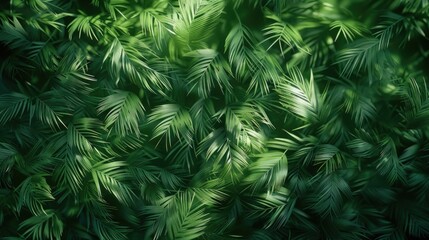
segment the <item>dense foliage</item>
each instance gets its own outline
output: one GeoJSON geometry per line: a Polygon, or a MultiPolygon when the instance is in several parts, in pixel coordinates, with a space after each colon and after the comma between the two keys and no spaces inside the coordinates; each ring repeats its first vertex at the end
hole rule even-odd
{"type": "Polygon", "coordinates": [[[0,238],[7,239],[313,239],[395,239],[429,238],[429,94],[427,86],[429,59],[429,0],[421,0],[84,0],[12,0],[0,2],[0,43],[2,51],[0,62],[0,238]]]}

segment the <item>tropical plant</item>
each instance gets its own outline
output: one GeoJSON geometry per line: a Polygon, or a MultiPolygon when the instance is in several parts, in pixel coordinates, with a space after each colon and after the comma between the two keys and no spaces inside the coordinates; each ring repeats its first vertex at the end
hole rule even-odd
{"type": "Polygon", "coordinates": [[[429,94],[427,84],[429,57],[429,2],[425,0],[344,0],[69,0],[12,0],[0,2],[0,175],[0,238],[7,239],[371,239],[427,239],[429,235],[429,94]]]}

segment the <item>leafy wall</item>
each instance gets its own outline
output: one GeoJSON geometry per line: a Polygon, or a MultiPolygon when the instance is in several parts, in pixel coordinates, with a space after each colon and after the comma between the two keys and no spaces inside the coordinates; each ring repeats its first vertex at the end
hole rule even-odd
{"type": "Polygon", "coordinates": [[[0,94],[0,237],[4,239],[278,239],[429,239],[429,95],[427,87],[429,60],[429,2],[424,0],[170,0],[11,0],[0,2],[0,94]]]}

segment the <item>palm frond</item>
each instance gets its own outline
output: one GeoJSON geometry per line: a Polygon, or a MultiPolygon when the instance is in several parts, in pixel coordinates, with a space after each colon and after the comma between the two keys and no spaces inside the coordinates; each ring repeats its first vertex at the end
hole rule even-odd
{"type": "Polygon", "coordinates": [[[245,26],[241,24],[236,24],[230,31],[227,36],[225,40],[225,49],[228,53],[228,59],[232,66],[236,69],[235,74],[237,76],[246,76],[246,71],[250,68],[251,60],[249,60],[249,55],[251,55],[252,46],[254,46],[256,41],[253,36],[249,29],[245,26]]]}
{"type": "Polygon", "coordinates": [[[0,167],[1,175],[5,175],[11,171],[15,163],[15,158],[20,156],[19,155],[19,151],[13,146],[7,143],[1,142],[0,145],[0,167]]]}
{"type": "Polygon", "coordinates": [[[264,217],[268,219],[263,227],[266,229],[271,229],[272,226],[276,229],[282,228],[286,225],[290,218],[295,205],[296,199],[290,199],[288,192],[284,187],[278,191],[272,193],[268,193],[258,198],[258,201],[255,201],[251,206],[252,211],[250,216],[259,218],[260,217],[264,217]]]}
{"type": "Polygon", "coordinates": [[[198,135],[197,136],[201,139],[208,135],[212,129],[211,128],[213,121],[212,117],[215,113],[214,102],[213,100],[209,98],[204,98],[206,99],[200,99],[193,104],[189,111],[193,120],[195,130],[198,135]]]}
{"type": "Polygon", "coordinates": [[[121,79],[123,74],[132,80],[131,81],[153,92],[159,89],[169,89],[170,85],[165,74],[159,71],[160,70],[154,67],[164,67],[166,64],[160,64],[160,59],[150,48],[136,37],[125,36],[120,38],[115,38],[111,41],[110,46],[107,50],[103,59],[103,63],[109,60],[110,64],[109,70],[118,84],[121,79]],[[150,66],[146,56],[142,53],[144,53],[151,57],[151,61],[154,66],[150,66]]]}
{"type": "Polygon", "coordinates": [[[321,108],[323,105],[324,97],[319,93],[313,77],[313,74],[311,73],[309,81],[305,81],[304,77],[300,71],[296,69],[292,69],[290,72],[290,77],[286,82],[279,84],[276,90],[280,97],[280,101],[283,106],[293,114],[305,121],[312,122],[316,121],[319,119],[321,108]]]}
{"type": "Polygon", "coordinates": [[[46,214],[45,206],[46,202],[54,200],[54,197],[52,196],[51,189],[46,180],[45,176],[41,175],[35,175],[26,178],[18,187],[20,197],[18,204],[18,211],[24,206],[28,208],[34,215],[42,214],[46,214]]]}
{"type": "Polygon", "coordinates": [[[376,145],[369,141],[365,139],[360,138],[357,138],[353,139],[347,143],[347,147],[351,149],[354,156],[361,158],[371,158],[377,155],[377,150],[376,145]]]}
{"type": "Polygon", "coordinates": [[[51,43],[47,42],[34,42],[30,48],[29,46],[29,57],[35,60],[43,69],[48,70],[53,70],[57,68],[58,62],[58,56],[57,52],[55,48],[51,43]]]}
{"type": "Polygon", "coordinates": [[[207,213],[204,212],[204,208],[196,201],[194,194],[186,193],[176,195],[178,206],[175,214],[169,219],[167,219],[167,232],[170,239],[195,239],[202,235],[207,224],[210,220],[207,213]]]}
{"type": "Polygon", "coordinates": [[[429,225],[424,219],[425,216],[428,216],[429,212],[424,208],[419,205],[410,204],[409,200],[403,200],[401,199],[395,204],[394,209],[394,215],[396,219],[396,223],[400,226],[403,231],[409,233],[409,235],[418,238],[425,236],[429,233],[429,225]]]}
{"type": "Polygon", "coordinates": [[[127,234],[127,229],[123,227],[119,227],[111,222],[110,221],[106,221],[101,219],[93,218],[92,223],[95,234],[101,239],[112,240],[118,239],[119,240],[123,240],[127,239],[126,232],[127,234]]]}
{"type": "Polygon", "coordinates": [[[379,50],[380,43],[380,39],[370,38],[363,39],[359,39],[353,42],[348,48],[343,50],[338,53],[338,58],[336,63],[341,66],[341,75],[346,77],[350,77],[354,73],[358,73],[363,70],[364,70],[368,73],[370,77],[376,76],[376,69],[378,66],[383,67],[387,62],[388,64],[390,60],[384,49],[379,50]]]}
{"type": "Polygon", "coordinates": [[[212,161],[216,169],[220,170],[221,175],[226,175],[232,182],[237,181],[242,174],[244,169],[248,164],[248,158],[246,152],[232,140],[229,137],[229,135],[225,129],[220,128],[213,131],[205,138],[201,142],[197,150],[197,154],[203,155],[206,161],[212,161]]]}
{"type": "Polygon", "coordinates": [[[190,115],[188,110],[184,108],[177,104],[165,104],[156,107],[149,115],[148,119],[149,123],[157,123],[153,131],[153,139],[161,136],[165,137],[166,142],[170,147],[174,136],[180,141],[184,141],[188,144],[192,142],[192,134],[194,130],[193,123],[190,115]]]}
{"type": "Polygon", "coordinates": [[[96,119],[92,118],[79,118],[72,123],[68,126],[67,131],[68,143],[70,147],[76,147],[83,155],[87,152],[91,152],[95,148],[95,144],[103,144],[104,142],[101,135],[103,131],[103,124],[96,119]]]}
{"type": "Polygon", "coordinates": [[[121,90],[117,90],[112,94],[107,96],[99,103],[98,110],[99,113],[107,112],[106,119],[106,127],[111,128],[110,132],[113,130],[123,135],[127,133],[133,133],[138,135],[140,133],[139,126],[139,120],[143,117],[144,111],[144,107],[142,103],[137,95],[131,92],[121,90]]]}
{"type": "Polygon", "coordinates": [[[337,20],[330,23],[330,28],[331,30],[335,29],[339,29],[335,37],[334,41],[337,41],[339,36],[342,35],[347,42],[352,41],[358,36],[363,36],[364,33],[366,29],[365,29],[363,25],[358,22],[354,21],[348,21],[350,22],[345,21],[337,20]]]}
{"type": "Polygon", "coordinates": [[[92,179],[96,187],[97,192],[100,197],[102,196],[102,192],[101,187],[102,186],[110,193],[116,197],[120,202],[126,205],[129,205],[133,202],[134,196],[133,192],[128,185],[123,183],[129,179],[129,174],[127,169],[125,168],[127,165],[125,162],[117,161],[102,160],[94,164],[91,169],[92,179]]]}
{"type": "Polygon", "coordinates": [[[282,0],[73,0],[0,0],[0,239],[249,239],[266,240],[298,239],[429,239],[429,166],[429,91],[427,85],[429,50],[426,40],[429,32],[429,0],[358,1],[282,0]]]}
{"type": "Polygon", "coordinates": [[[384,49],[388,47],[389,47],[390,41],[394,36],[400,33],[403,29],[402,23],[405,19],[404,17],[398,14],[392,13],[394,12],[388,12],[384,17],[385,20],[381,22],[381,24],[374,27],[375,31],[375,36],[380,39],[379,48],[380,49],[384,49]]]}
{"type": "Polygon", "coordinates": [[[381,146],[380,157],[378,161],[377,168],[380,174],[386,177],[389,183],[393,183],[397,180],[404,182],[405,180],[405,172],[403,167],[398,157],[395,143],[393,141],[391,138],[386,138],[381,141],[381,146]]]}
{"type": "Polygon", "coordinates": [[[65,156],[61,156],[63,160],[54,171],[53,176],[61,185],[58,189],[58,191],[63,191],[67,192],[71,191],[73,194],[77,194],[82,189],[86,175],[90,173],[91,164],[88,158],[84,156],[79,155],[75,153],[71,150],[65,151],[65,156]]]}
{"type": "Polygon", "coordinates": [[[324,169],[325,173],[329,174],[342,167],[344,163],[344,158],[341,153],[339,149],[335,146],[330,144],[322,144],[317,147],[315,154],[314,164],[316,165],[320,165],[319,170],[319,171],[324,169]]]}
{"type": "Polygon", "coordinates": [[[103,30],[104,26],[103,22],[100,20],[100,16],[87,16],[82,12],[80,12],[80,14],[76,16],[76,18],[68,25],[68,29],[69,37],[71,40],[76,31],[78,31],[78,37],[81,38],[83,32],[88,38],[98,40],[103,34],[103,30]]]}
{"type": "Polygon", "coordinates": [[[268,49],[270,49],[273,45],[278,44],[280,49],[281,54],[283,55],[291,50],[297,49],[302,52],[309,53],[309,49],[306,47],[304,42],[298,30],[293,26],[283,21],[273,13],[267,12],[265,15],[265,17],[274,21],[274,22],[268,25],[264,30],[264,34],[267,38],[263,41],[268,41],[272,42],[268,49]]]}
{"type": "Polygon", "coordinates": [[[0,33],[0,41],[4,42],[6,44],[12,49],[18,50],[19,49],[25,49],[32,44],[28,38],[28,34],[18,19],[18,18],[14,17],[11,21],[2,21],[2,23],[0,33]]]}
{"type": "Polygon", "coordinates": [[[319,183],[317,183],[317,189],[314,196],[311,198],[313,203],[311,207],[312,209],[323,217],[328,218],[326,217],[335,218],[340,213],[342,206],[344,198],[351,198],[351,191],[350,187],[346,181],[341,177],[335,174],[331,174],[325,178],[319,183]]]}
{"type": "Polygon", "coordinates": [[[192,58],[191,67],[189,71],[190,72],[187,78],[188,83],[190,86],[189,92],[196,91],[200,97],[206,98],[210,95],[212,90],[215,86],[216,82],[222,92],[226,91],[231,92],[232,87],[230,81],[230,79],[232,76],[231,70],[227,62],[223,59],[221,54],[212,49],[200,49],[191,52],[185,55],[192,58]]]}
{"type": "Polygon", "coordinates": [[[62,18],[64,18],[70,16],[70,14],[66,13],[59,13],[48,12],[44,13],[40,13],[33,16],[28,19],[27,18],[26,24],[27,23],[34,28],[44,33],[47,37],[54,35],[58,32],[63,31],[65,31],[66,27],[62,22],[62,18]]]}
{"type": "Polygon", "coordinates": [[[190,50],[197,49],[194,47],[204,47],[203,43],[211,37],[220,19],[225,3],[221,0],[208,1],[202,0],[180,0],[178,3],[178,11],[173,15],[170,23],[172,26],[174,34],[174,38],[182,45],[190,50]]]}
{"type": "Polygon", "coordinates": [[[276,151],[267,151],[269,152],[260,153],[254,157],[258,159],[251,163],[248,167],[250,174],[244,178],[244,182],[251,184],[252,188],[256,190],[265,189],[269,189],[270,192],[274,192],[274,191],[282,186],[287,176],[288,171],[287,166],[287,159],[284,152],[276,151]]]}
{"type": "Polygon", "coordinates": [[[64,106],[61,106],[61,101],[54,102],[51,97],[56,93],[52,92],[46,92],[42,94],[37,97],[30,97],[20,93],[13,93],[7,94],[0,96],[0,105],[2,116],[0,119],[0,123],[4,124],[4,123],[8,122],[17,117],[21,117],[25,114],[29,117],[30,125],[33,118],[36,117],[36,119],[54,129],[58,129],[62,126],[65,126],[61,118],[64,115],[61,113],[65,112],[64,106]]]}
{"type": "Polygon", "coordinates": [[[163,14],[167,9],[168,5],[168,1],[156,1],[151,8],[138,9],[139,23],[141,26],[142,32],[156,38],[156,45],[160,50],[166,43],[167,39],[169,39],[169,33],[171,33],[171,30],[168,25],[168,18],[163,14]]]}
{"type": "Polygon", "coordinates": [[[429,92],[425,81],[415,79],[411,78],[405,83],[406,87],[406,92],[404,96],[404,100],[406,101],[406,105],[403,111],[404,116],[408,126],[416,129],[421,128],[427,125],[427,121],[429,112],[429,92]]]}
{"type": "Polygon", "coordinates": [[[274,84],[275,88],[281,81],[281,68],[278,59],[271,55],[264,54],[266,52],[259,49],[252,52],[248,52],[247,56],[248,56],[250,75],[251,80],[247,91],[252,92],[256,94],[262,93],[263,94],[269,94],[271,89],[274,84]]]}
{"type": "Polygon", "coordinates": [[[64,223],[60,219],[55,211],[50,209],[45,212],[38,215],[33,216],[27,219],[20,224],[19,228],[26,230],[23,235],[26,238],[30,238],[38,240],[45,239],[60,239],[62,235],[64,227],[64,223]]]}
{"type": "Polygon", "coordinates": [[[145,207],[145,211],[148,215],[151,226],[150,231],[154,234],[153,238],[158,240],[160,236],[165,236],[169,239],[195,239],[204,234],[204,230],[210,219],[209,219],[204,211],[203,205],[199,202],[194,193],[187,191],[182,192],[178,192],[174,195],[165,197],[164,199],[160,200],[160,206],[149,206],[145,207]]]}
{"type": "Polygon", "coordinates": [[[375,119],[377,113],[375,105],[371,98],[366,97],[362,97],[365,90],[366,92],[366,88],[361,88],[353,87],[351,88],[339,89],[339,91],[342,91],[344,96],[343,104],[341,106],[346,113],[350,113],[352,115],[354,122],[357,126],[361,126],[365,122],[375,119]]]}
{"type": "Polygon", "coordinates": [[[197,159],[195,148],[193,142],[189,144],[185,141],[180,141],[174,145],[170,150],[166,158],[168,160],[171,162],[174,162],[183,166],[187,168],[189,173],[192,166],[193,167],[197,159]]]}

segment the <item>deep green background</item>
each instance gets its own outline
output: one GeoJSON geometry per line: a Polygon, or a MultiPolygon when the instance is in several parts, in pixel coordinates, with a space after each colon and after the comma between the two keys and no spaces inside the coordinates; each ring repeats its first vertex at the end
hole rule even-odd
{"type": "Polygon", "coordinates": [[[427,87],[429,46],[428,39],[429,2],[425,0],[367,1],[302,0],[153,0],[72,0],[11,0],[0,3],[0,239],[350,239],[429,239],[429,95],[427,87]]]}

